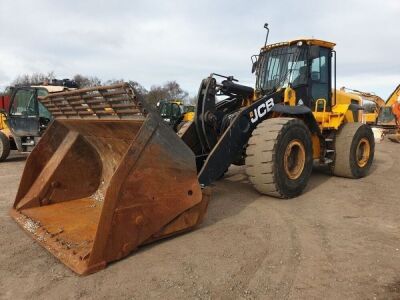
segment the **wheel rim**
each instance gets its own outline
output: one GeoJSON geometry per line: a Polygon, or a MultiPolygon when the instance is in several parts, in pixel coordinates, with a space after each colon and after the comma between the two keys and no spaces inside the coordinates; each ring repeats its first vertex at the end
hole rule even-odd
{"type": "Polygon", "coordinates": [[[359,142],[357,146],[356,153],[356,157],[357,165],[362,168],[366,166],[368,162],[370,157],[371,147],[368,139],[366,138],[362,138],[359,142]]]}
{"type": "Polygon", "coordinates": [[[293,180],[298,179],[301,175],[305,165],[305,150],[304,146],[302,142],[298,140],[292,140],[286,148],[284,156],[284,169],[286,174],[289,179],[293,180]]]}

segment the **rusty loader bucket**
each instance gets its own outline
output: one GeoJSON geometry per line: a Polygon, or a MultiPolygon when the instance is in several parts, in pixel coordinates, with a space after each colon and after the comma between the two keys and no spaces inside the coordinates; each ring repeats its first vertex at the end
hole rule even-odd
{"type": "Polygon", "coordinates": [[[93,273],[105,267],[107,263],[123,258],[140,246],[155,240],[192,229],[202,221],[208,204],[209,192],[200,188],[197,178],[194,154],[178,136],[156,115],[135,97],[133,89],[126,83],[111,86],[66,92],[50,95],[41,100],[55,118],[27,160],[11,215],[32,237],[76,273],[83,274],[93,273]]]}

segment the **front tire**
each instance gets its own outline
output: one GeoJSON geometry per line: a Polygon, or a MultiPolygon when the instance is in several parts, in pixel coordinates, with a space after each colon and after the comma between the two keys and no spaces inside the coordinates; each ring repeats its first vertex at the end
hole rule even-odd
{"type": "Polygon", "coordinates": [[[301,120],[294,118],[274,118],[265,120],[257,126],[249,140],[246,152],[246,172],[250,181],[258,192],[264,194],[281,198],[290,198],[295,197],[301,194],[306,186],[311,174],[313,161],[311,135],[308,128],[301,120]]]}
{"type": "Polygon", "coordinates": [[[342,177],[353,178],[360,178],[366,176],[372,164],[374,156],[375,142],[372,130],[368,125],[360,123],[344,123],[337,133],[335,139],[335,157],[332,170],[334,175],[342,177]]]}

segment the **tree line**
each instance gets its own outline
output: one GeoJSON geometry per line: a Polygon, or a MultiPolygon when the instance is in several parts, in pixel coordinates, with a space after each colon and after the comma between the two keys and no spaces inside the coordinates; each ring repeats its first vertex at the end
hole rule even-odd
{"type": "MultiPolygon", "coordinates": [[[[190,97],[187,91],[184,90],[177,81],[173,80],[160,85],[152,85],[149,90],[139,83],[131,80],[117,79],[102,80],[95,76],[88,76],[80,74],[76,74],[70,79],[75,81],[79,88],[96,87],[96,86],[117,84],[118,83],[127,82],[132,85],[137,95],[145,99],[149,103],[154,106],[161,100],[173,100],[178,99],[191,104],[195,104],[195,99],[190,97]]],[[[51,82],[56,79],[55,72],[48,72],[47,74],[43,73],[23,74],[16,77],[11,84],[12,86],[19,85],[37,85],[46,82],[51,82]]]]}

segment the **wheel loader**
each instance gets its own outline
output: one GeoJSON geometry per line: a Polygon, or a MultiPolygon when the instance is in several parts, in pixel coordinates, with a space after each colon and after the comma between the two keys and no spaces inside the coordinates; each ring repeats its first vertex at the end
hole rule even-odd
{"type": "Polygon", "coordinates": [[[12,91],[6,106],[0,109],[0,162],[6,160],[11,150],[16,150],[20,152],[31,152],[38,142],[52,119],[52,117],[48,110],[44,107],[38,99],[50,93],[55,93],[75,89],[76,83],[67,79],[61,80],[54,80],[54,84],[23,86],[16,86],[11,88],[12,91]]]}
{"type": "Polygon", "coordinates": [[[184,105],[183,101],[175,99],[177,100],[162,100],[157,103],[157,109],[164,121],[172,127],[174,131],[178,131],[178,127],[180,128],[185,123],[193,120],[194,116],[194,107],[190,105],[184,105]]]}
{"type": "Polygon", "coordinates": [[[11,215],[32,237],[70,268],[79,274],[89,274],[104,268],[108,263],[121,259],[144,244],[195,228],[203,221],[211,194],[210,187],[232,164],[245,165],[251,183],[259,193],[280,198],[291,198],[300,195],[306,187],[315,161],[328,166],[334,175],[351,178],[366,176],[374,158],[374,139],[370,127],[359,122],[362,112],[359,103],[346,93],[336,90],[336,57],[333,43],[315,39],[298,39],[264,46],[252,64],[257,80],[255,88],[241,85],[233,77],[212,74],[201,82],[194,121],[184,125],[177,135],[144,100],[139,98],[129,83],[48,95],[42,102],[55,118],[27,161],[11,215]]]}

